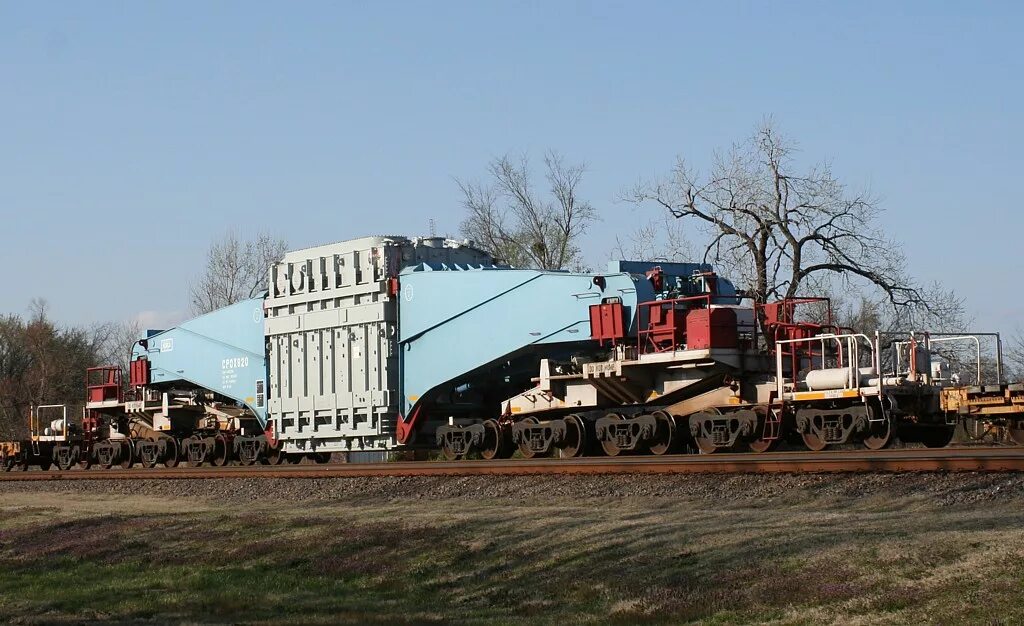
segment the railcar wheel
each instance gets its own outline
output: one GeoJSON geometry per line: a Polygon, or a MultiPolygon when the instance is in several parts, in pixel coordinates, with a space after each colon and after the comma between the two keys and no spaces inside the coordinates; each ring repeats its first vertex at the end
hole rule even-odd
{"type": "Polygon", "coordinates": [[[218,467],[226,466],[231,461],[230,447],[225,436],[219,433],[214,439],[213,451],[210,460],[211,465],[218,467]]]}
{"type": "Polygon", "coordinates": [[[171,469],[175,468],[179,465],[181,458],[181,447],[178,440],[172,437],[164,438],[164,449],[162,461],[165,467],[171,469]]]}
{"type": "Polygon", "coordinates": [[[769,418],[775,414],[774,409],[756,409],[761,423],[761,438],[751,442],[748,444],[749,450],[755,453],[762,453],[772,451],[778,447],[780,440],[781,423],[777,424],[776,435],[774,439],[767,439],[763,438],[769,428],[769,418]]]}
{"type": "MultiPolygon", "coordinates": [[[[253,466],[261,459],[262,445],[252,445],[252,439],[247,442],[251,445],[239,444],[235,452],[240,465],[245,466],[253,466]]],[[[236,444],[239,442],[236,438],[236,444]]]]}
{"type": "Polygon", "coordinates": [[[560,449],[560,458],[572,458],[585,456],[588,452],[590,448],[591,436],[590,432],[584,419],[578,415],[573,414],[564,418],[566,426],[566,445],[560,449]]]}
{"type": "Polygon", "coordinates": [[[817,452],[825,450],[829,445],[820,436],[813,432],[801,434],[804,444],[809,450],[817,452]]]}
{"type": "Polygon", "coordinates": [[[309,457],[317,464],[329,464],[332,458],[332,453],[328,452],[312,453],[309,457]]]}
{"type": "Polygon", "coordinates": [[[888,446],[892,440],[893,426],[891,418],[886,417],[881,424],[877,424],[872,427],[871,434],[864,438],[863,443],[868,449],[875,450],[879,450],[888,446]]]}
{"type": "Polygon", "coordinates": [[[112,468],[116,461],[116,453],[112,450],[105,450],[103,454],[97,453],[98,465],[103,469],[108,470],[112,468]]]}
{"type": "Polygon", "coordinates": [[[148,445],[138,446],[137,449],[137,453],[139,461],[143,468],[148,469],[154,468],[158,461],[159,455],[159,448],[155,445],[150,445],[155,443],[152,438],[147,438],[144,442],[148,445]]]}
{"type": "Polygon", "coordinates": [[[1024,445],[1024,426],[1020,426],[1016,427],[1009,427],[1007,430],[1009,438],[1014,442],[1019,445],[1024,445]]]}
{"type": "Polygon", "coordinates": [[[301,463],[303,459],[303,454],[286,454],[285,457],[286,462],[291,465],[297,465],[301,463]]]}
{"type": "Polygon", "coordinates": [[[14,466],[14,458],[10,456],[5,453],[0,453],[0,471],[8,472],[12,470],[14,466]]]}
{"type": "MultiPolygon", "coordinates": [[[[694,436],[694,441],[700,454],[711,454],[716,452],[719,448],[714,442],[712,438],[700,435],[694,436]]],[[[722,411],[716,407],[708,407],[700,412],[713,415],[722,415],[722,411]]],[[[709,431],[712,426],[705,425],[699,432],[703,433],[706,427],[709,431]]]]}
{"type": "Polygon", "coordinates": [[[182,441],[182,455],[188,467],[194,468],[201,467],[207,459],[208,454],[206,445],[202,438],[195,437],[189,437],[182,441]]]}
{"type": "Polygon", "coordinates": [[[54,460],[58,468],[62,471],[69,471],[74,465],[78,463],[80,453],[80,449],[78,445],[74,445],[69,447],[65,446],[59,446],[54,449],[54,460]]]}
{"type": "Polygon", "coordinates": [[[676,441],[676,435],[677,429],[674,417],[664,411],[656,411],[652,414],[655,419],[656,425],[655,441],[650,446],[651,453],[655,455],[663,455],[674,449],[676,441]]]}
{"type": "Polygon", "coordinates": [[[53,464],[49,458],[44,457],[39,461],[39,466],[42,471],[46,471],[50,470],[53,464]]]}
{"type": "MultiPolygon", "coordinates": [[[[615,440],[606,438],[601,440],[602,449],[606,455],[611,457],[619,455],[622,451],[615,440]]],[[[611,413],[606,416],[606,418],[616,421],[624,421],[623,416],[615,413],[611,413]]]]}
{"type": "MultiPolygon", "coordinates": [[[[527,459],[531,459],[539,455],[538,453],[532,450],[529,445],[529,442],[524,441],[519,443],[518,449],[523,458],[527,459]]],[[[537,424],[540,422],[535,418],[529,417],[522,420],[522,423],[537,424]]]]}
{"type": "Polygon", "coordinates": [[[778,439],[771,440],[760,439],[749,442],[749,449],[755,453],[762,453],[774,450],[778,445],[778,439]]]}
{"type": "Polygon", "coordinates": [[[694,439],[700,454],[714,454],[718,449],[710,439],[702,437],[698,437],[694,439]]]}
{"type": "MultiPolygon", "coordinates": [[[[951,442],[956,430],[955,426],[951,427],[945,426],[943,427],[935,427],[926,429],[922,434],[920,441],[928,448],[944,448],[951,442]]],[[[1022,439],[1024,439],[1024,432],[1021,432],[1022,439]]]]}
{"type": "Polygon", "coordinates": [[[286,456],[280,444],[275,448],[268,448],[266,455],[266,459],[265,463],[273,466],[280,465],[284,462],[286,456]]]}
{"type": "Polygon", "coordinates": [[[121,468],[127,470],[133,467],[137,459],[134,441],[130,439],[123,440],[119,447],[119,464],[121,468]]]}
{"type": "Polygon", "coordinates": [[[511,432],[509,428],[498,423],[497,420],[490,419],[483,422],[482,426],[484,430],[484,439],[479,452],[484,460],[503,459],[511,457],[513,450],[511,439],[511,432]]]}
{"type": "Polygon", "coordinates": [[[81,450],[78,462],[79,467],[83,470],[90,470],[94,462],[94,451],[91,445],[81,450]]]}

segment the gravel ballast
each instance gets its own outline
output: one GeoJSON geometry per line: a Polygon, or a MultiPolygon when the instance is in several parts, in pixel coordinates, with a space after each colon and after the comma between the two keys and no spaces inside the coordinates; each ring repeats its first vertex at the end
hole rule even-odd
{"type": "Polygon", "coordinates": [[[629,498],[741,502],[776,501],[791,502],[819,499],[921,499],[939,505],[1024,501],[1024,473],[950,473],[770,474],[660,476],[656,475],[416,477],[328,478],[322,479],[243,478],[189,479],[37,481],[0,481],[0,499],[6,493],[30,493],[47,492],[190,498],[215,501],[272,503],[276,501],[303,501],[314,502],[414,500],[479,500],[521,502],[618,499],[629,498]]]}

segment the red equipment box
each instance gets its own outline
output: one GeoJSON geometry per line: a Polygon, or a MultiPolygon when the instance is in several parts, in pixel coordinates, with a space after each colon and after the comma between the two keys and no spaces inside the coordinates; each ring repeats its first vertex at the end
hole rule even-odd
{"type": "Polygon", "coordinates": [[[709,309],[692,309],[686,313],[686,348],[692,350],[722,348],[738,348],[739,344],[736,313],[731,308],[713,308],[709,309]]]}
{"type": "Polygon", "coordinates": [[[133,387],[145,386],[149,384],[149,378],[150,372],[148,359],[140,358],[131,362],[130,367],[130,386],[133,387]]]}
{"type": "Polygon", "coordinates": [[[603,345],[605,341],[609,341],[614,345],[616,341],[624,336],[624,310],[621,302],[610,302],[589,306],[591,338],[598,341],[603,345]]]}

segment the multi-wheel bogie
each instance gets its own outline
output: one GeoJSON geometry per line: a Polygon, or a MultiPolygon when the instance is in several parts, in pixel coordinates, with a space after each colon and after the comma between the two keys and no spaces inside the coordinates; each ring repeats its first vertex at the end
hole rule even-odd
{"type": "Polygon", "coordinates": [[[146,468],[153,468],[160,464],[171,469],[179,466],[198,467],[206,465],[218,467],[234,464],[249,466],[257,464],[276,465],[284,463],[297,464],[308,458],[313,463],[328,463],[331,458],[331,454],[288,454],[268,444],[265,436],[245,437],[223,432],[196,432],[181,436],[167,434],[146,438],[117,437],[94,441],[73,437],[61,442],[34,442],[30,440],[0,443],[0,471],[25,470],[31,468],[69,470],[76,466],[86,469],[96,467],[104,469],[118,468],[129,469],[137,465],[146,468]]]}
{"type": "Polygon", "coordinates": [[[86,469],[97,467],[130,469],[138,464],[147,469],[162,465],[168,468],[210,466],[298,463],[308,458],[311,462],[327,463],[331,454],[285,454],[278,443],[260,429],[254,417],[236,411],[226,412],[222,407],[197,405],[164,407],[162,420],[155,415],[140,411],[130,403],[123,402],[111,392],[113,402],[92,397],[86,404],[81,419],[76,421],[69,418],[66,405],[35,406],[30,412],[29,423],[30,437],[24,441],[0,442],[0,471],[30,468],[69,470],[76,466],[86,469]]]}
{"type": "MultiPolygon", "coordinates": [[[[883,449],[898,439],[905,443],[920,443],[928,447],[944,447],[950,443],[957,423],[955,417],[947,414],[927,415],[908,414],[894,408],[881,406],[887,399],[860,398],[851,400],[710,406],[688,415],[673,414],[670,407],[623,407],[617,410],[590,411],[549,418],[531,416],[516,420],[511,418],[490,419],[477,424],[442,426],[437,431],[436,442],[446,460],[469,458],[475,451],[483,460],[509,458],[517,453],[523,458],[557,456],[562,458],[595,455],[649,454],[654,455],[689,453],[742,452],[762,453],[775,450],[783,443],[790,449],[817,451],[854,444],[873,450],[883,449]]],[[[1017,443],[1024,443],[1024,421],[1007,429],[1017,443]]]]}
{"type": "MultiPolygon", "coordinates": [[[[642,341],[609,351],[606,360],[586,358],[575,364],[542,362],[535,386],[505,401],[503,415],[478,424],[466,419],[437,428],[436,442],[447,459],[462,458],[477,450],[484,459],[507,457],[517,451],[522,457],[639,454],[661,455],[676,452],[767,452],[784,443],[815,452],[850,444],[877,451],[897,440],[940,448],[950,443],[958,423],[974,419],[990,424],[1001,424],[1011,440],[1024,444],[1024,385],[960,388],[937,376],[927,334],[911,334],[908,341],[888,342],[831,325],[795,322],[795,305],[811,299],[766,306],[752,336],[742,340],[742,310],[726,309],[725,321],[733,324],[732,333],[698,326],[672,302],[658,305],[675,316],[659,315],[674,326],[640,332],[655,349],[645,352],[642,341]],[[883,361],[883,352],[892,348],[893,357],[883,361]]],[[[707,303],[713,313],[697,317],[702,324],[715,319],[713,304],[707,303]]]]}

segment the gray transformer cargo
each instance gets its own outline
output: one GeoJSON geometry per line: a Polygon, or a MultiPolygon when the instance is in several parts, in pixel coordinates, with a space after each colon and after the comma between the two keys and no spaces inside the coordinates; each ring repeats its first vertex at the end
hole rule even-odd
{"type": "Polygon", "coordinates": [[[385,450],[395,447],[395,431],[399,410],[399,369],[397,276],[402,269],[420,264],[479,266],[493,263],[487,254],[462,242],[438,238],[411,238],[382,235],[290,252],[271,268],[266,309],[269,378],[268,421],[275,437],[282,442],[284,451],[294,453],[385,450]]]}

